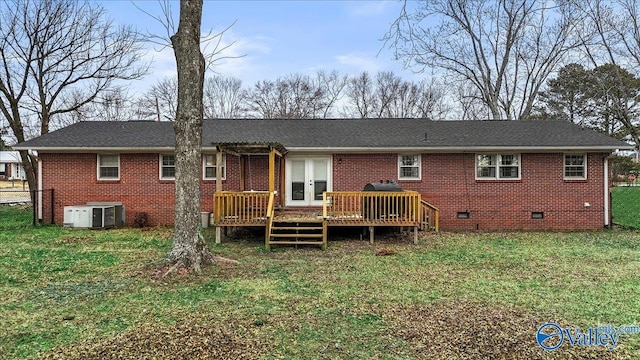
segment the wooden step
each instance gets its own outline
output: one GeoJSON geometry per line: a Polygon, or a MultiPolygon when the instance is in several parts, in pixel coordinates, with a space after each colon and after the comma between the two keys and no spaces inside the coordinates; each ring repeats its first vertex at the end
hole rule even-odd
{"type": "Polygon", "coordinates": [[[270,229],[275,230],[279,230],[304,231],[321,231],[324,229],[321,227],[305,227],[285,226],[274,226],[270,229]]]}
{"type": "Polygon", "coordinates": [[[270,245],[324,245],[322,241],[302,241],[279,240],[275,241],[270,241],[270,245]]]}
{"type": "Polygon", "coordinates": [[[273,223],[276,224],[315,224],[322,223],[324,219],[307,219],[303,220],[299,219],[295,220],[278,220],[274,219],[273,223]]]}
{"type": "Polygon", "coordinates": [[[274,234],[272,232],[271,237],[274,238],[322,238],[324,234],[294,234],[290,233],[274,234]]]}
{"type": "Polygon", "coordinates": [[[284,218],[280,219],[274,219],[270,227],[270,232],[267,237],[266,246],[269,250],[271,245],[320,245],[322,249],[326,249],[326,229],[323,218],[303,218],[299,216],[291,219],[284,218]]]}

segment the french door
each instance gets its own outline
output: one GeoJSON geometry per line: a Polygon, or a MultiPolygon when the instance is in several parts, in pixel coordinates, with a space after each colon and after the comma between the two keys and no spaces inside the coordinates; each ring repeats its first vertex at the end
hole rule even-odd
{"type": "Polygon", "coordinates": [[[294,206],[318,206],[322,205],[322,195],[324,191],[331,191],[332,187],[331,178],[331,157],[287,157],[286,164],[286,174],[285,178],[287,183],[286,190],[287,204],[294,206]]]}

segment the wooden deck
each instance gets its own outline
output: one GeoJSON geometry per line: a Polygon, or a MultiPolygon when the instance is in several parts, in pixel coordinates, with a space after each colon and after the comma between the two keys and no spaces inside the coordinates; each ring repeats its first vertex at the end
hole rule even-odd
{"type": "Polygon", "coordinates": [[[409,227],[414,229],[414,242],[418,242],[418,229],[438,231],[438,209],[422,200],[420,194],[412,191],[390,192],[365,191],[351,192],[324,192],[322,208],[304,211],[275,210],[275,192],[243,192],[225,191],[214,194],[214,205],[213,222],[216,227],[216,241],[220,242],[221,234],[220,229],[226,227],[265,226],[265,245],[268,250],[271,245],[289,245],[293,244],[316,245],[327,248],[327,227],[336,227],[359,226],[368,228],[371,243],[374,239],[375,227],[409,227]]]}

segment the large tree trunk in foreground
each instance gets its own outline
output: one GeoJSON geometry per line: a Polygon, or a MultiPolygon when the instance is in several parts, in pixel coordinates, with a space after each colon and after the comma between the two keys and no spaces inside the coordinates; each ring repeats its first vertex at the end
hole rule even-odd
{"type": "Polygon", "coordinates": [[[200,272],[200,267],[211,262],[212,258],[200,233],[200,219],[201,203],[199,174],[200,170],[203,112],[203,90],[205,63],[200,47],[200,34],[203,0],[180,0],[180,17],[178,31],[171,39],[177,64],[178,82],[178,101],[176,117],[174,125],[176,143],[175,154],[175,227],[173,248],[168,255],[169,260],[175,263],[176,267],[184,266],[196,272],[200,272]]]}

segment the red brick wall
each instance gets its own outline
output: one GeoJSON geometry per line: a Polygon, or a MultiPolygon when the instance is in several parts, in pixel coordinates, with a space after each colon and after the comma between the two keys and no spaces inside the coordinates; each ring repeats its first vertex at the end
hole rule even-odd
{"type": "MultiPolygon", "coordinates": [[[[563,181],[563,154],[521,154],[521,181],[475,181],[475,165],[474,154],[422,154],[422,181],[398,181],[403,189],[419,191],[424,199],[440,209],[440,224],[443,229],[495,230],[518,229],[599,229],[604,225],[603,179],[603,158],[608,154],[588,153],[587,181],[563,181]],[[531,219],[531,212],[544,212],[544,219],[531,219]],[[457,213],[469,210],[469,219],[457,219],[457,213]],[[590,203],[590,207],[584,207],[585,202],[590,203]]],[[[55,218],[58,225],[63,222],[63,206],[83,204],[89,201],[120,201],[126,206],[127,224],[131,225],[137,212],[147,212],[152,225],[169,225],[173,223],[174,196],[174,181],[159,180],[159,154],[120,154],[120,181],[97,180],[96,154],[52,154],[42,153],[43,189],[55,188],[55,218]]],[[[397,154],[334,154],[333,159],[333,191],[362,190],[366,183],[381,180],[397,180],[397,154]]],[[[246,162],[245,190],[268,190],[268,156],[253,155],[246,162]]],[[[227,180],[223,181],[223,190],[240,190],[240,158],[228,155],[226,162],[227,180]]],[[[212,211],[215,180],[201,181],[203,211],[212,211]]],[[[279,189],[279,167],[276,163],[276,188],[279,189]]]]}
{"type": "MultiPolygon", "coordinates": [[[[440,209],[440,224],[443,229],[495,230],[518,229],[598,229],[604,227],[603,170],[603,160],[608,154],[588,153],[587,180],[569,181],[563,179],[563,154],[523,154],[521,156],[521,180],[507,181],[475,180],[475,154],[422,154],[422,181],[398,181],[403,189],[417,191],[422,194],[422,198],[440,209]],[[544,212],[544,219],[531,219],[531,212],[544,212]],[[469,211],[469,219],[457,219],[457,213],[469,211]],[[585,202],[591,203],[589,207],[584,206],[585,202]]],[[[397,180],[397,154],[373,154],[367,155],[335,154],[334,159],[334,191],[360,189],[368,182],[389,179],[397,180]]]]}

